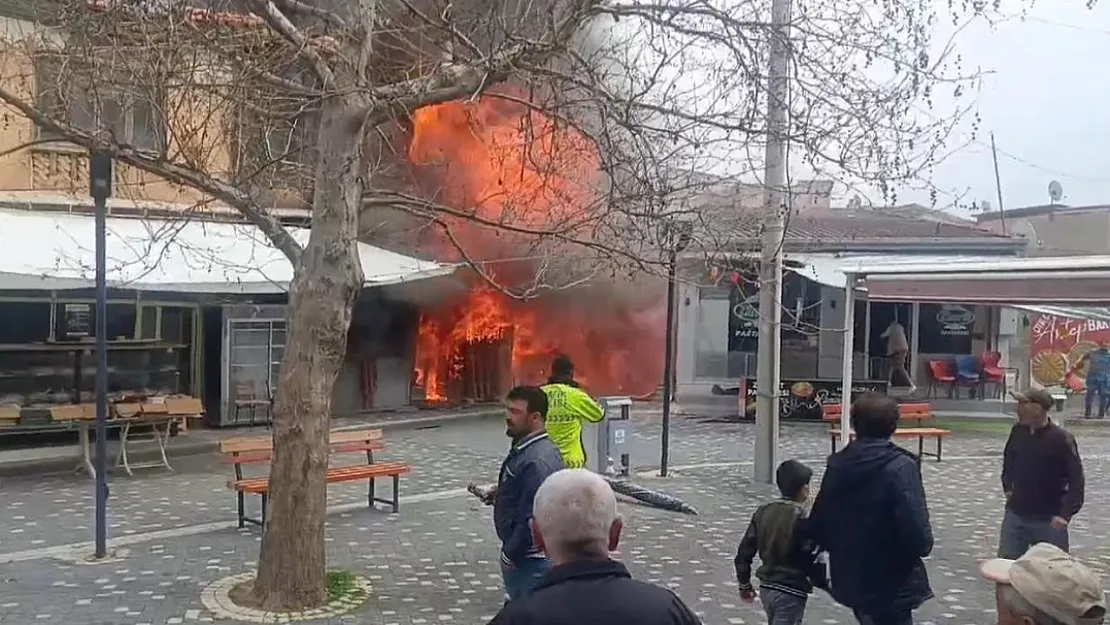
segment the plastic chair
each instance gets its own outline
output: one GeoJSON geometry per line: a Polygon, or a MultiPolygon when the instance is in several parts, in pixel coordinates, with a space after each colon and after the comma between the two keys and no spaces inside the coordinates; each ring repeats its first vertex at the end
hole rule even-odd
{"type": "Polygon", "coordinates": [[[981,359],[982,385],[990,384],[994,384],[1000,398],[1006,397],[1006,372],[1011,371],[1018,371],[1014,368],[1000,366],[1002,356],[1000,352],[994,351],[987,351],[982,354],[981,359]]]}
{"type": "Polygon", "coordinates": [[[947,386],[947,396],[951,399],[956,381],[956,376],[949,361],[939,360],[929,360],[928,365],[930,376],[930,386],[929,391],[931,397],[936,397],[936,388],[938,384],[943,384],[947,386]]]}
{"type": "Polygon", "coordinates": [[[981,380],[980,361],[979,357],[970,355],[956,357],[956,398],[959,397],[959,388],[965,386],[972,390],[979,385],[981,380]]]}

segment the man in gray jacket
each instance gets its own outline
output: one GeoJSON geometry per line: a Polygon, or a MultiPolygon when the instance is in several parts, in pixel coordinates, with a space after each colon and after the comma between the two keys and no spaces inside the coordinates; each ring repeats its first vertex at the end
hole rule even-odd
{"type": "Polygon", "coordinates": [[[502,545],[500,560],[507,601],[513,601],[530,595],[551,565],[534,543],[530,527],[536,491],[548,476],[564,468],[560,452],[548,438],[545,428],[548,399],[544,391],[538,387],[520,386],[511,390],[506,397],[507,419],[507,434],[514,442],[501,467],[496,491],[491,494],[493,499],[495,528],[502,545]]]}

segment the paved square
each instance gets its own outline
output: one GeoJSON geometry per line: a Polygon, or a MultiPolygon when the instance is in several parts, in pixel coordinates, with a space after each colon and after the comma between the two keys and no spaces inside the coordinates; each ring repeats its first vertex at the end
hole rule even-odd
{"type": "MultiPolygon", "coordinates": [[[[257,530],[234,528],[234,498],[225,485],[231,470],[211,456],[175,460],[176,474],[146,473],[134,478],[112,476],[110,505],[111,537],[124,540],[116,561],[92,565],[80,561],[91,549],[92,483],[85,477],[66,475],[4,479],[0,489],[0,623],[64,622],[70,625],[123,625],[222,622],[200,604],[201,588],[213,581],[254,568],[260,538],[257,530]]],[[[329,565],[365,575],[372,583],[371,600],[358,612],[318,623],[403,624],[486,623],[501,603],[501,590],[489,510],[459,491],[469,481],[493,481],[507,442],[497,419],[387,434],[386,458],[412,463],[414,473],[403,481],[401,514],[363,508],[364,486],[349,484],[332,486],[328,503],[339,508],[328,520],[329,565]]],[[[620,556],[637,577],[671,587],[709,624],[764,623],[760,609],[739,602],[730,560],[754,506],[774,495],[769,487],[749,481],[754,426],[687,419],[675,422],[671,457],[675,475],[666,479],[641,477],[642,484],[677,494],[699,510],[700,516],[689,517],[633,505],[622,506],[627,528],[620,556]]],[[[992,589],[977,578],[977,563],[995,552],[1002,500],[998,482],[1002,436],[959,432],[946,445],[944,463],[925,462],[924,474],[937,544],[928,566],[937,597],[918,612],[918,622],[975,625],[994,622],[992,589]]],[[[1110,505],[1105,486],[1110,469],[1110,431],[1084,430],[1078,434],[1087,473],[1087,503],[1072,527],[1073,552],[1102,574],[1110,567],[1110,531],[1104,522],[1110,505]]],[[[804,459],[820,473],[829,444],[820,425],[783,427],[782,456],[804,459]]],[[[658,425],[644,422],[634,437],[634,459],[644,466],[658,464],[658,425]]],[[[807,623],[852,623],[849,613],[820,593],[811,601],[807,623]]]]}

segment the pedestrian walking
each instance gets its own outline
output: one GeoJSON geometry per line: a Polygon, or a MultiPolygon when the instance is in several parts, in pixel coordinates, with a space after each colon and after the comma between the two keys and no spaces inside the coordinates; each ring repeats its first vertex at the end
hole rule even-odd
{"type": "Polygon", "coordinates": [[[1016,560],[996,559],[983,563],[981,569],[984,577],[996,584],[996,603],[999,625],[1100,625],[1104,622],[1107,610],[1106,600],[1098,576],[1087,567],[1057,547],[1048,543],[1040,543],[1032,547],[1016,560]]]}
{"type": "Polygon", "coordinates": [[[933,549],[933,536],[917,457],[890,441],[899,420],[898,406],[892,399],[876,393],[865,393],[851,406],[850,415],[857,438],[829,458],[819,493],[815,498],[808,524],[810,534],[828,555],[831,593],[838,602],[852,609],[860,625],[911,625],[913,611],[933,596],[923,560],[933,549]]]}
{"type": "Polygon", "coordinates": [[[625,565],[611,559],[610,554],[617,549],[622,529],[615,496],[609,485],[598,475],[585,469],[564,469],[547,478],[535,496],[533,530],[536,544],[546,552],[553,565],[532,596],[507,604],[489,625],[701,625],[697,617],[671,590],[632,579],[625,565]]]}
{"type": "Polygon", "coordinates": [[[1086,390],[1084,401],[1084,416],[1091,419],[1094,406],[1098,406],[1097,419],[1105,418],[1110,404],[1110,343],[1103,341],[1098,348],[1084,355],[1069,372],[1069,375],[1074,373],[1085,364],[1087,365],[1086,390]]]}
{"type": "Polygon", "coordinates": [[[579,385],[574,379],[574,364],[566,355],[559,355],[553,360],[551,375],[547,384],[542,387],[548,398],[547,430],[552,441],[559,448],[566,468],[580,468],[586,466],[586,455],[582,441],[583,422],[597,423],[603,419],[603,410],[579,385]]]}
{"type": "Polygon", "coordinates": [[[803,623],[808,596],[815,587],[828,590],[827,574],[824,562],[820,560],[816,546],[809,536],[803,522],[805,518],[805,505],[809,499],[812,470],[798,460],[786,460],[776,469],[776,482],[782,498],[760,506],[753,515],[738,548],[734,563],[741,599],[749,603],[754,601],[756,594],[750,580],[752,562],[758,552],[761,563],[755,574],[760,582],[759,594],[769,625],[798,625],[803,623]]]}
{"type": "Polygon", "coordinates": [[[500,560],[507,601],[515,601],[531,593],[549,567],[549,563],[540,548],[533,542],[530,525],[536,492],[547,477],[564,467],[558,450],[549,439],[544,424],[548,408],[546,394],[538,387],[519,386],[509,391],[506,398],[507,418],[507,434],[512,440],[512,447],[501,466],[497,487],[488,497],[493,500],[496,532],[502,543],[500,560]]]}
{"type": "Polygon", "coordinates": [[[1000,558],[1017,559],[1033,545],[1042,542],[1050,543],[1065,551],[1069,550],[1068,525],[1084,504],[1084,473],[1075,438],[1072,434],[1052,421],[1048,414],[1055,402],[1047,391],[1036,389],[1012,395],[1018,402],[1018,422],[1013,426],[1005,446],[1001,479],[1006,501],[998,552],[1000,558]]]}
{"type": "Polygon", "coordinates": [[[906,362],[909,351],[909,346],[904,326],[899,321],[896,314],[894,319],[880,337],[887,341],[887,353],[891,370],[889,380],[892,387],[909,387],[912,393],[916,388],[906,368],[906,362]]]}

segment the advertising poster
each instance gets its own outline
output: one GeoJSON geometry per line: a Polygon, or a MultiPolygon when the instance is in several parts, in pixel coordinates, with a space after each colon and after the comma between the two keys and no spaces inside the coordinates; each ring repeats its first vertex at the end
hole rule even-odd
{"type": "MultiPolygon", "coordinates": [[[[1064,385],[1066,373],[1081,362],[1082,357],[1095,349],[1103,342],[1110,342],[1110,322],[1093,320],[1084,320],[1065,318],[1048,315],[1032,315],[1031,320],[1031,356],[1030,371],[1033,382],[1043,387],[1059,386],[1064,385]]],[[[1085,366],[1075,371],[1078,376],[1085,379],[1086,371],[1085,366]]]]}

